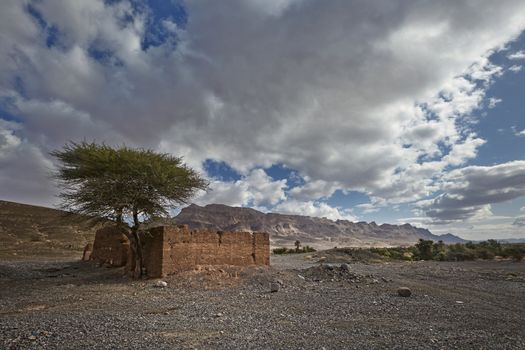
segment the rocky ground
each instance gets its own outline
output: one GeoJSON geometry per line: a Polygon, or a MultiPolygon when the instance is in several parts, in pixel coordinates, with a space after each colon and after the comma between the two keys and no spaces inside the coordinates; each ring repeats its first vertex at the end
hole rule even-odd
{"type": "Polygon", "coordinates": [[[0,261],[0,348],[17,349],[303,349],[525,349],[525,264],[506,261],[452,263],[448,262],[411,262],[369,263],[350,261],[345,265],[345,256],[327,256],[324,260],[319,253],[315,256],[305,254],[272,257],[272,268],[234,268],[222,267],[206,268],[166,278],[167,287],[155,287],[156,280],[134,281],[122,276],[122,270],[97,267],[94,263],[72,260],[46,261],[0,261]],[[400,297],[397,291],[402,285],[412,290],[411,297],[400,297]]]}

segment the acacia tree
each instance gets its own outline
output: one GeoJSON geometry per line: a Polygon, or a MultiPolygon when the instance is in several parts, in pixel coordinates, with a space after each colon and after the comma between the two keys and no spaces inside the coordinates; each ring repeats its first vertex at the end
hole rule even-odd
{"type": "Polygon", "coordinates": [[[208,182],[195,171],[184,164],[182,158],[149,150],[124,147],[114,148],[104,144],[81,142],[82,143],[69,142],[60,150],[50,152],[60,163],[56,176],[61,189],[62,207],[75,213],[113,220],[120,226],[126,228],[125,232],[130,241],[134,259],[134,275],[139,278],[143,273],[143,263],[140,225],[143,221],[156,217],[169,217],[169,209],[187,202],[199,189],[208,189],[208,182]]]}

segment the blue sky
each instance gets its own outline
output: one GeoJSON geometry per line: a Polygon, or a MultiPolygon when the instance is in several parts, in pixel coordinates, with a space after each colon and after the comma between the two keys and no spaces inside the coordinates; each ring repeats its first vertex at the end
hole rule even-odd
{"type": "Polygon", "coordinates": [[[438,233],[452,232],[469,239],[525,237],[525,118],[523,111],[525,72],[525,4],[519,0],[497,3],[482,0],[474,6],[468,1],[435,2],[419,1],[310,1],[302,0],[160,1],[118,0],[94,1],[9,0],[0,4],[0,199],[55,206],[57,189],[49,177],[56,165],[48,153],[70,140],[88,140],[142,147],[183,156],[186,162],[210,178],[212,191],[197,194],[196,204],[221,203],[261,210],[350,220],[416,224],[438,233]]]}

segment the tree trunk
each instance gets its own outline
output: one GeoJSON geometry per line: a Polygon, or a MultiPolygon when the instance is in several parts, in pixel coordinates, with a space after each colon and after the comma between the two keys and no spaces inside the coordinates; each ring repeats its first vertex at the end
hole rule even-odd
{"type": "Polygon", "coordinates": [[[135,261],[134,278],[141,278],[143,275],[143,261],[142,246],[140,238],[138,231],[140,223],[138,219],[138,212],[134,207],[133,212],[133,218],[134,224],[131,229],[134,243],[135,247],[134,252],[135,261]]]}
{"type": "Polygon", "coordinates": [[[116,217],[116,221],[118,225],[119,223],[119,225],[123,223],[123,208],[118,208],[116,211],[117,216],[116,217]]]}

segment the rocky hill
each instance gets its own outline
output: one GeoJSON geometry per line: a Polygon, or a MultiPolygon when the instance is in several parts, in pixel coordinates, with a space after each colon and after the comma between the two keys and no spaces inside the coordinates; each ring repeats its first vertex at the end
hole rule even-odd
{"type": "Polygon", "coordinates": [[[451,234],[440,236],[432,234],[429,230],[415,227],[409,224],[399,225],[382,224],[378,225],[374,222],[369,223],[340,220],[335,221],[324,218],[270,213],[266,214],[250,208],[242,208],[216,204],[211,204],[203,207],[193,204],[181,210],[179,215],[174,218],[177,224],[187,224],[192,228],[207,228],[228,231],[240,230],[245,231],[262,231],[270,233],[273,246],[290,245],[296,240],[300,240],[303,244],[307,244],[322,248],[337,246],[384,246],[407,245],[416,243],[419,239],[442,240],[446,243],[465,242],[460,238],[451,234]]]}
{"type": "Polygon", "coordinates": [[[0,201],[0,259],[12,259],[32,257],[55,257],[76,255],[81,256],[84,246],[89,242],[93,241],[94,233],[99,226],[93,224],[84,217],[59,210],[5,201],[0,201]]]}

